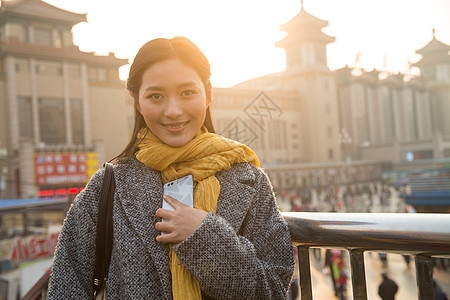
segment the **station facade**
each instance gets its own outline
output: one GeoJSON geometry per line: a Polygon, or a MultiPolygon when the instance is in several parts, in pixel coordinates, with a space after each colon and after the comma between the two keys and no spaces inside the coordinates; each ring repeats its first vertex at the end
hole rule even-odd
{"type": "MultiPolygon", "coordinates": [[[[286,70],[250,79],[229,88],[214,87],[212,111],[218,133],[247,144],[254,149],[275,185],[279,182],[325,182],[339,174],[352,181],[356,174],[385,169],[387,165],[427,159],[445,159],[450,156],[450,122],[447,117],[450,113],[450,47],[436,38],[434,32],[430,42],[416,52],[423,56],[414,66],[420,69],[420,76],[359,70],[347,66],[336,71],[328,68],[326,47],[336,39],[322,32],[329,22],[318,18],[301,8],[300,12],[279,28],[288,34],[274,45],[286,50],[286,70]],[[311,166],[318,164],[328,180],[314,178],[311,166]]],[[[37,196],[68,195],[77,193],[99,166],[119,153],[127,142],[133,125],[133,104],[125,89],[125,83],[119,79],[118,69],[130,62],[112,55],[102,56],[81,51],[74,45],[71,29],[75,24],[86,21],[86,15],[63,10],[39,0],[3,0],[0,16],[0,198],[33,198],[37,196]]]]}

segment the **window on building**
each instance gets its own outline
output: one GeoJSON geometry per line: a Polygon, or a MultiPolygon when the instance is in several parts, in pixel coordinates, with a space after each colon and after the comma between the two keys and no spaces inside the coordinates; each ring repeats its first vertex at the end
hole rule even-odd
{"type": "Polygon", "coordinates": [[[94,81],[98,80],[97,79],[97,73],[96,68],[92,67],[91,66],[88,70],[88,76],[89,80],[94,81]]]}
{"type": "Polygon", "coordinates": [[[60,48],[63,46],[62,37],[61,32],[59,30],[55,30],[54,33],[54,43],[55,47],[60,48]]]}
{"type": "Polygon", "coordinates": [[[23,137],[28,138],[32,138],[33,136],[33,127],[32,108],[31,99],[29,98],[24,97],[20,97],[18,98],[19,110],[20,136],[23,137]]]}
{"type": "Polygon", "coordinates": [[[16,72],[19,73],[24,74],[28,74],[29,72],[29,68],[28,61],[25,59],[23,59],[17,58],[15,64],[16,62],[16,72]]]}
{"type": "Polygon", "coordinates": [[[20,37],[19,38],[20,41],[24,43],[28,43],[29,42],[28,35],[29,37],[28,27],[27,25],[23,25],[22,28],[22,32],[20,37]]]}
{"type": "Polygon", "coordinates": [[[68,64],[68,74],[70,78],[79,78],[80,76],[80,70],[79,65],[75,64],[68,64]]]}
{"type": "Polygon", "coordinates": [[[327,126],[327,131],[328,137],[331,137],[329,138],[333,137],[333,133],[332,126],[327,126]]]}
{"type": "Polygon", "coordinates": [[[302,65],[313,65],[315,62],[315,56],[314,45],[312,44],[306,44],[302,45],[302,65]]]}
{"type": "Polygon", "coordinates": [[[107,72],[105,68],[98,68],[98,80],[101,81],[106,81],[107,79],[107,72]]]}
{"type": "Polygon", "coordinates": [[[439,81],[446,81],[449,79],[450,75],[449,68],[446,64],[438,64],[436,68],[436,79],[439,81]]]}
{"type": "Polygon", "coordinates": [[[110,68],[108,71],[109,71],[109,80],[113,81],[120,80],[118,70],[114,68],[110,68]]]}
{"type": "Polygon", "coordinates": [[[84,132],[83,128],[82,107],[82,103],[81,99],[72,99],[71,102],[71,115],[72,131],[73,143],[76,144],[80,144],[80,145],[84,143],[84,132]]]}
{"type": "Polygon", "coordinates": [[[268,135],[270,143],[271,149],[277,150],[282,149],[286,147],[286,126],[285,122],[281,121],[273,120],[275,121],[270,121],[266,124],[268,124],[268,135]]]}
{"type": "Polygon", "coordinates": [[[39,116],[40,130],[41,142],[48,144],[63,144],[67,142],[65,129],[66,131],[64,108],[64,103],[63,99],[57,99],[43,98],[39,100],[39,116]]]}
{"type": "Polygon", "coordinates": [[[45,61],[41,60],[36,62],[36,72],[41,75],[52,76],[58,76],[62,75],[62,69],[61,64],[60,62],[52,61],[45,61]]]}
{"type": "Polygon", "coordinates": [[[334,154],[333,149],[328,149],[328,158],[331,160],[335,159],[334,158],[334,154]]]}
{"type": "Polygon", "coordinates": [[[52,38],[51,32],[50,30],[45,28],[35,27],[34,30],[34,34],[35,44],[46,46],[51,46],[52,44],[51,36],[52,38]]]}

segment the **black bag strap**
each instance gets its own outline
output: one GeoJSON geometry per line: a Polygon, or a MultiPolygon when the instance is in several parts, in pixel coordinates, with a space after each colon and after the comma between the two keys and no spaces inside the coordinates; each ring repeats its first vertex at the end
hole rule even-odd
{"type": "Polygon", "coordinates": [[[106,282],[111,257],[113,234],[112,218],[113,212],[113,206],[115,186],[113,167],[110,163],[104,163],[105,171],[99,203],[97,225],[95,263],[93,286],[94,290],[94,299],[95,296],[106,282]]]}

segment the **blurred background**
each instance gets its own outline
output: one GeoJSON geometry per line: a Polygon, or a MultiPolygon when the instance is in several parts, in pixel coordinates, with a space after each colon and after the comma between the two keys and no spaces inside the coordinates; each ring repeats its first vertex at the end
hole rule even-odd
{"type": "MultiPolygon", "coordinates": [[[[211,61],[213,92],[213,115],[218,133],[249,145],[258,155],[272,182],[280,210],[288,211],[449,213],[450,209],[450,58],[450,2],[443,0],[417,1],[357,0],[279,1],[156,1],[18,0],[3,0],[0,10],[0,299],[15,299],[23,296],[49,268],[61,225],[68,207],[96,170],[119,153],[128,141],[134,121],[132,100],[124,88],[130,63],[141,45],[152,38],[182,35],[194,41],[211,61]]],[[[372,267],[368,269],[369,299],[378,299],[376,288],[381,281],[382,270],[397,270],[390,276],[399,283],[403,299],[416,299],[414,265],[404,257],[390,254],[386,264],[382,256],[366,254],[372,267]]],[[[314,251],[314,289],[333,300],[333,286],[325,266],[325,249],[314,251]]],[[[435,264],[437,281],[443,290],[450,294],[449,264],[447,259],[436,259],[435,264]]]]}

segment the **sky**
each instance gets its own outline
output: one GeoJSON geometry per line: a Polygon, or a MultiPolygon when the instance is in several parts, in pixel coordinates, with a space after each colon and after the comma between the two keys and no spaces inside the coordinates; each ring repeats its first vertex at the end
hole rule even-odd
{"type": "MultiPolygon", "coordinates": [[[[286,23],[300,11],[302,1],[298,0],[163,0],[44,0],[60,8],[79,13],[87,13],[87,23],[81,23],[73,26],[74,42],[83,51],[104,55],[113,52],[117,57],[132,60],[139,49],[145,42],[160,37],[184,36],[195,42],[210,60],[212,74],[211,80],[214,87],[229,87],[242,81],[285,69],[285,59],[284,50],[274,46],[275,42],[284,38],[287,34],[279,29],[279,25],[286,23]]],[[[416,62],[420,57],[414,52],[427,44],[432,38],[432,29],[435,28],[436,39],[450,45],[450,0],[304,0],[304,10],[317,17],[329,21],[329,27],[323,28],[323,32],[336,38],[336,42],[328,45],[327,50],[329,68],[333,70],[346,66],[355,66],[355,57],[359,55],[359,62],[357,66],[365,70],[376,69],[394,73],[416,72],[410,70],[408,62],[416,62]]],[[[120,77],[125,81],[129,68],[129,64],[120,69],[120,77]]]]}

